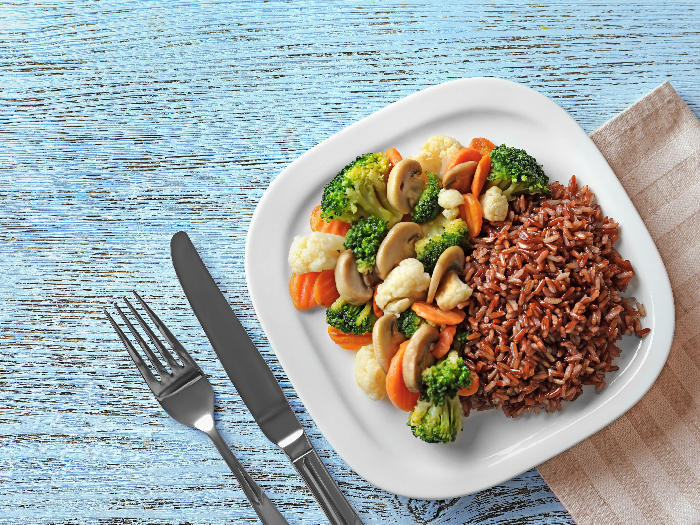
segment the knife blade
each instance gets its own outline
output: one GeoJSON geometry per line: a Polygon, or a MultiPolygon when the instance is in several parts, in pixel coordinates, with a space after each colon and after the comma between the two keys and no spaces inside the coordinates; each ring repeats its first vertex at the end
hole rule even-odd
{"type": "Polygon", "coordinates": [[[171,240],[171,255],[174,268],[184,292],[195,314],[231,381],[266,437],[282,449],[306,483],[332,525],[363,525],[361,521],[323,464],[266,362],[253,343],[204,264],[186,232],[177,232],[171,240]]]}

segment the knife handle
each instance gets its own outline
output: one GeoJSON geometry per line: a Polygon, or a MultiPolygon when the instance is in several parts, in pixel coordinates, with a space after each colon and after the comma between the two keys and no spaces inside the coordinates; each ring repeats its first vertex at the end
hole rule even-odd
{"type": "Polygon", "coordinates": [[[206,432],[227,464],[232,473],[235,475],[252,506],[258,515],[263,525],[290,525],[260,487],[252,478],[238,460],[216,428],[214,426],[211,430],[206,432]]]}
{"type": "Polygon", "coordinates": [[[364,525],[361,520],[349,503],[327,470],[305,433],[301,434],[300,439],[296,440],[295,446],[282,448],[292,461],[293,465],[302,477],[319,505],[323,510],[331,525],[364,525]],[[295,458],[291,449],[301,446],[307,450],[300,456],[295,458]]]}

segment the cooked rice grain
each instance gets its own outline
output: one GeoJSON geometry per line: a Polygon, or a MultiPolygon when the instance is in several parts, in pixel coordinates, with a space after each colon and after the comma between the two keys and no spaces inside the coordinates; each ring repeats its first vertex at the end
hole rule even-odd
{"type": "Polygon", "coordinates": [[[464,278],[474,291],[467,307],[466,328],[472,332],[465,353],[465,361],[479,377],[481,386],[475,395],[461,399],[466,416],[471,410],[502,409],[508,417],[518,417],[526,411],[553,411],[561,409],[561,402],[574,400],[581,394],[583,385],[594,385],[597,393],[605,387],[605,373],[619,369],[612,362],[621,352],[615,343],[622,335],[631,334],[641,337],[650,330],[640,328],[645,308],[633,299],[620,297],[634,275],[632,265],[621,257],[613,246],[618,237],[618,223],[603,215],[588,187],[578,188],[574,176],[567,187],[557,183],[550,184],[551,196],[521,196],[511,203],[506,221],[485,224],[480,238],[473,239],[473,251],[467,258],[464,278]]]}

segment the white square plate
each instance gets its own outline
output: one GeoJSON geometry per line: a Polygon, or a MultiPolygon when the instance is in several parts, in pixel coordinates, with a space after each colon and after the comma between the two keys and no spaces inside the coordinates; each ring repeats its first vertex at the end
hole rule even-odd
{"type": "Polygon", "coordinates": [[[413,498],[438,499],[462,496],[501,483],[555,456],[619,418],[643,396],[660,373],[670,349],[674,328],[674,304],[667,273],[653,240],[616,176],[584,130],[558,104],[528,87],[500,79],[476,78],[459,80],[435,86],[398,101],[356,123],[309,150],[283,170],[263,195],[252,219],[246,245],[245,271],[253,305],[275,352],[302,401],[325,437],[351,468],[368,481],[390,492],[413,498]],[[645,305],[647,314],[643,324],[652,330],[643,340],[627,336],[619,342],[623,354],[615,361],[621,370],[606,375],[607,388],[597,396],[589,385],[575,402],[564,403],[562,412],[530,414],[514,419],[507,418],[501,411],[472,412],[454,444],[426,444],[413,436],[407,424],[407,414],[395,408],[388,400],[372,401],[357,387],[354,377],[354,352],[341,349],[328,338],[323,308],[301,313],[293,307],[287,291],[291,272],[286,259],[294,235],[310,234],[309,215],[320,201],[324,185],[356,155],[395,147],[405,156],[416,153],[428,138],[437,134],[450,135],[466,145],[475,136],[527,150],[542,164],[549,178],[566,184],[574,173],[580,185],[589,184],[604,212],[620,222],[619,252],[633,263],[636,274],[625,295],[634,296],[645,305]]]}

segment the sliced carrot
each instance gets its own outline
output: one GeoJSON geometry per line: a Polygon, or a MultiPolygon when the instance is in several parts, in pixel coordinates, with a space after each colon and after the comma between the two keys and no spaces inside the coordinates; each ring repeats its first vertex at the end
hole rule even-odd
{"type": "Polygon", "coordinates": [[[312,231],[317,232],[331,233],[337,235],[345,236],[351,225],[348,223],[337,219],[327,222],[321,217],[322,210],[320,204],[313,209],[310,219],[310,224],[312,231]]]}
{"type": "Polygon", "coordinates": [[[318,305],[314,297],[314,286],[320,272],[310,272],[302,274],[292,274],[289,285],[289,290],[290,296],[295,307],[300,310],[307,310],[318,305]]]}
{"type": "Polygon", "coordinates": [[[335,234],[336,235],[345,236],[350,228],[351,224],[337,219],[333,219],[330,223],[325,223],[321,231],[327,233],[335,234]]]}
{"type": "Polygon", "coordinates": [[[436,306],[422,301],[416,301],[411,307],[420,317],[439,325],[456,325],[463,321],[466,315],[466,314],[463,310],[455,309],[447,311],[443,310],[436,306]]]}
{"type": "Polygon", "coordinates": [[[471,371],[472,379],[472,383],[469,385],[461,389],[456,393],[460,396],[469,396],[474,394],[478,391],[479,385],[479,376],[473,371],[471,371]]]}
{"type": "Polygon", "coordinates": [[[449,325],[444,328],[440,333],[438,340],[433,349],[432,353],[435,358],[439,359],[446,355],[450,349],[453,340],[456,333],[457,325],[449,325]]]}
{"type": "Polygon", "coordinates": [[[402,156],[401,155],[396,148],[389,148],[385,153],[387,156],[389,160],[390,165],[390,169],[392,168],[402,160],[402,156]]]}
{"type": "Polygon", "coordinates": [[[373,311],[374,315],[378,318],[382,317],[384,314],[383,310],[377,305],[376,300],[376,294],[378,285],[377,284],[374,288],[373,301],[373,311]]]}
{"type": "Polygon", "coordinates": [[[404,382],[403,377],[403,359],[405,350],[409,343],[408,339],[402,343],[391,361],[386,379],[386,386],[387,394],[391,402],[398,408],[409,413],[415,406],[421,393],[409,391],[404,382]]]}
{"type": "Polygon", "coordinates": [[[463,194],[464,204],[459,206],[461,218],[467,223],[470,237],[476,237],[478,236],[482,226],[483,216],[483,210],[478,199],[474,194],[469,193],[467,194],[463,194]]]}
{"type": "Polygon", "coordinates": [[[321,205],[317,205],[313,210],[311,214],[310,221],[311,230],[315,232],[321,231],[325,223],[321,216],[321,205]]]}
{"type": "Polygon", "coordinates": [[[470,142],[469,147],[478,151],[483,155],[488,155],[496,146],[492,142],[487,139],[483,138],[475,138],[470,142]]]}
{"type": "Polygon", "coordinates": [[[478,198],[480,195],[490,171],[491,161],[489,155],[484,155],[480,160],[473,178],[472,183],[472,193],[478,198]]]}
{"type": "Polygon", "coordinates": [[[347,334],[329,325],[328,330],[330,338],[337,344],[343,348],[349,350],[358,350],[362,347],[372,343],[372,333],[359,335],[351,334],[347,334]]]}
{"type": "Polygon", "coordinates": [[[319,305],[328,309],[340,295],[336,287],[334,270],[323,270],[319,275],[315,282],[313,292],[314,298],[319,305]]]}
{"type": "Polygon", "coordinates": [[[482,158],[482,154],[478,151],[474,149],[470,148],[464,148],[459,150],[451,160],[446,167],[445,172],[446,173],[453,168],[459,164],[470,161],[480,161],[482,158]]]}

